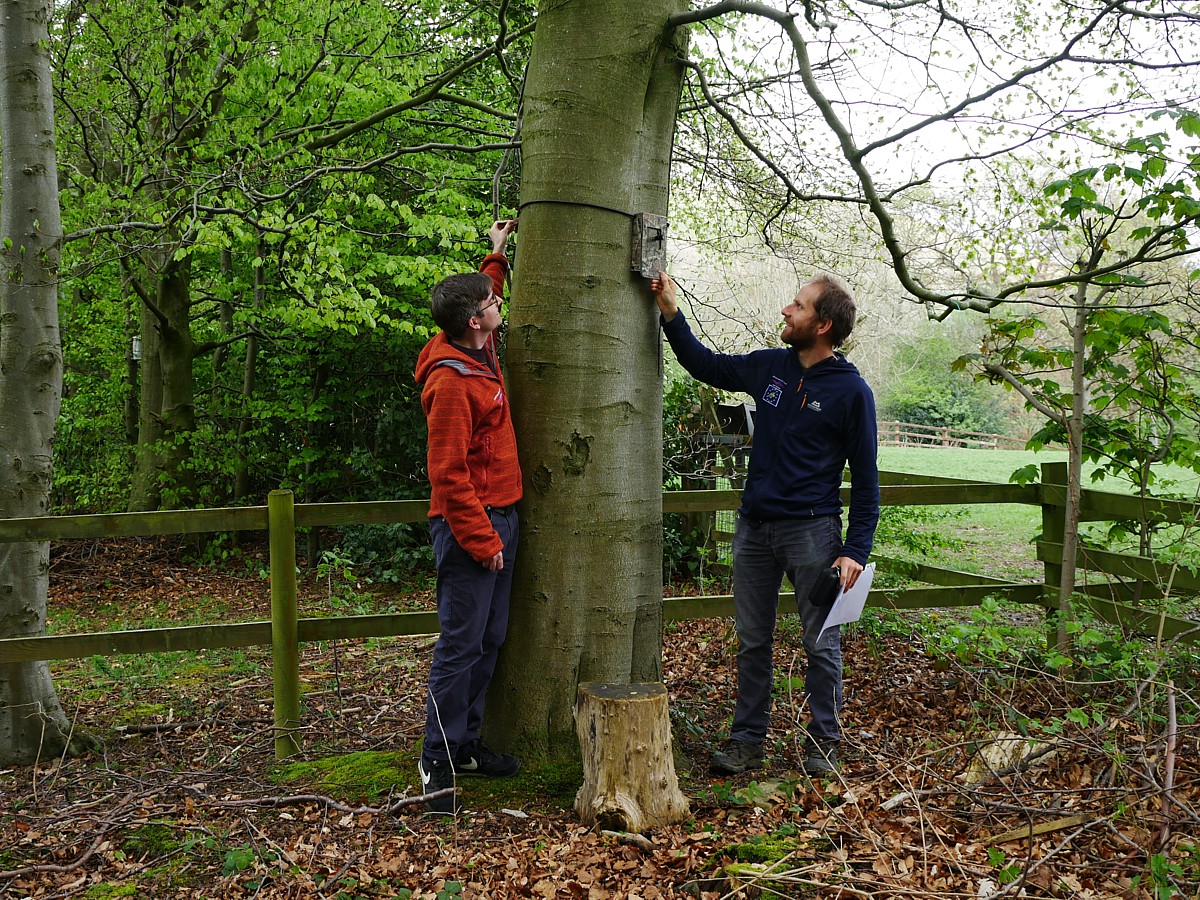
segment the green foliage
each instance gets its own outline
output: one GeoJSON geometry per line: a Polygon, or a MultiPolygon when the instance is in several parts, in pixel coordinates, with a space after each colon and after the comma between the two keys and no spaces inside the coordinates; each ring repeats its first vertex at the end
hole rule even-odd
{"type": "MultiPolygon", "coordinates": [[[[1196,442],[1200,387],[1195,370],[1195,319],[1187,300],[1177,261],[1197,252],[1193,227],[1200,218],[1200,174],[1194,145],[1181,154],[1166,131],[1130,137],[1109,147],[1113,159],[1102,165],[1084,167],[1053,180],[1030,199],[1043,231],[1055,233],[1055,241],[1071,264],[1073,282],[1040,294],[1036,308],[1058,308],[1054,316],[1035,311],[993,320],[980,355],[978,376],[1019,392],[1029,407],[1044,416],[1045,424],[1029,443],[1034,450],[1059,442],[1069,449],[1072,473],[1083,463],[1093,463],[1093,478],[1121,477],[1141,496],[1149,495],[1162,462],[1200,473],[1200,445],[1196,442]]],[[[1158,523],[1145,516],[1141,521],[1115,524],[1106,540],[1122,541],[1136,533],[1141,553],[1151,554],[1158,523]]],[[[1195,113],[1176,110],[1165,116],[1185,138],[1193,138],[1195,113]]],[[[1068,529],[1078,520],[1078,509],[1067,508],[1068,529]]],[[[1029,472],[1017,472],[1015,479],[1028,480],[1029,472]]]]}
{"type": "Polygon", "coordinates": [[[1170,898],[1184,896],[1176,884],[1176,879],[1181,879],[1184,874],[1182,866],[1177,863],[1171,861],[1169,857],[1160,853],[1150,855],[1148,862],[1149,876],[1152,894],[1155,900],[1170,900],[1170,898]]]}
{"type": "Polygon", "coordinates": [[[353,559],[344,556],[337,550],[328,550],[323,553],[316,569],[316,576],[325,582],[327,589],[327,597],[331,610],[337,615],[363,615],[373,612],[370,603],[370,595],[362,591],[363,581],[355,572],[353,559]]]}
{"type": "Polygon", "coordinates": [[[1006,885],[1015,881],[1020,875],[1022,871],[1022,865],[1019,860],[1010,862],[1002,849],[992,847],[987,850],[989,864],[997,870],[997,880],[1000,885],[1006,885]]]}
{"type": "Polygon", "coordinates": [[[963,548],[963,542],[958,538],[938,528],[939,523],[960,519],[965,515],[963,509],[948,509],[924,506],[903,507],[899,506],[883,506],[880,511],[880,518],[875,537],[876,545],[892,552],[897,550],[920,557],[928,556],[938,551],[955,551],[963,548]]]}
{"type": "Polygon", "coordinates": [[[55,442],[54,504],[66,513],[119,508],[127,497],[132,453],[125,434],[124,414],[131,387],[127,382],[128,310],[107,284],[101,284],[98,289],[111,292],[109,297],[86,290],[60,291],[59,312],[64,358],[63,395],[55,442]]]}
{"type": "MultiPolygon", "coordinates": [[[[1099,309],[1090,315],[1085,333],[1086,357],[1083,366],[1090,402],[1083,421],[1082,459],[1090,465],[1092,482],[1117,478],[1129,484],[1137,494],[1168,496],[1174,480],[1160,481],[1166,467],[1200,473],[1200,447],[1194,427],[1200,407],[1200,383],[1184,366],[1194,352],[1188,330],[1156,310],[1099,309]]],[[[1072,400],[1070,391],[1054,376],[1034,374],[1045,369],[1071,366],[1070,351],[1045,339],[1052,331],[1039,316],[1031,315],[994,323],[992,345],[1009,370],[1019,376],[1035,401],[1068,416],[1072,400]]],[[[1149,534],[1160,526],[1149,517],[1141,522],[1113,522],[1105,539],[1110,542],[1121,542],[1133,534],[1149,534]]],[[[1029,442],[1033,449],[1067,441],[1065,420],[1048,420],[1029,442]]],[[[1037,475],[1027,467],[1014,473],[1013,480],[1030,481],[1037,475]]]]}
{"type": "Polygon", "coordinates": [[[953,365],[962,353],[966,338],[947,333],[933,335],[923,332],[915,336],[900,338],[893,352],[890,377],[878,389],[879,418],[928,426],[989,433],[1004,433],[1007,425],[1005,412],[996,394],[953,365]]]}
{"type": "MultiPolygon", "coordinates": [[[[1083,611],[1073,615],[1065,627],[1071,635],[1072,647],[1066,654],[1052,648],[1044,650],[1044,629],[1026,624],[1015,624],[997,599],[985,598],[978,607],[972,608],[966,616],[944,616],[934,613],[927,617],[925,637],[932,652],[952,656],[963,665],[1032,664],[1055,671],[1072,670],[1077,676],[1105,680],[1128,680],[1149,670],[1155,661],[1148,660],[1142,642],[1125,638],[1108,626],[1090,622],[1083,611]]],[[[1067,721],[1077,718],[1067,714],[1067,721]]]]}
{"type": "Polygon", "coordinates": [[[433,570],[434,562],[428,527],[425,523],[400,523],[388,525],[347,526],[340,529],[341,537],[340,552],[369,574],[373,581],[393,583],[411,581],[415,575],[429,577],[433,570]]]}
{"type": "Polygon", "coordinates": [[[257,857],[254,849],[249,847],[231,849],[226,853],[222,866],[222,875],[227,877],[243,871],[253,865],[257,857]]]}
{"type": "MultiPolygon", "coordinates": [[[[1065,626],[1071,637],[1071,648],[1065,652],[1046,646],[1044,626],[1010,614],[1006,605],[994,598],[988,598],[964,614],[927,613],[919,622],[920,639],[932,654],[953,659],[956,663],[971,668],[997,667],[997,671],[1029,669],[1038,672],[1071,672],[1076,681],[1117,682],[1132,685],[1156,671],[1161,678],[1177,673],[1180,679],[1188,679],[1197,662],[1195,648],[1178,646],[1168,657],[1149,651],[1144,638],[1127,636],[1115,627],[1095,619],[1085,607],[1073,610],[1065,626]]],[[[1091,708],[1069,710],[1059,719],[1041,723],[1049,733],[1062,733],[1065,729],[1090,727],[1103,719],[1103,713],[1091,708]]]]}
{"type": "MultiPolygon", "coordinates": [[[[306,500],[390,495],[421,478],[423,423],[411,374],[417,351],[433,329],[426,304],[430,286],[447,273],[473,269],[486,248],[480,237],[492,215],[491,188],[501,151],[465,152],[417,150],[423,145],[503,141],[512,127],[503,108],[515,106],[517,89],[490,57],[459,75],[454,86],[473,106],[441,98],[358,129],[345,126],[410,100],[467,52],[495,41],[495,13],[466,3],[409,5],[404,14],[422,27],[396,28],[393,5],[344,1],[294,9],[201,5],[182,16],[154,3],[129,7],[103,0],[83,16],[62,14],[54,21],[59,120],[66,232],[64,312],[67,370],[72,373],[59,448],[58,497],[75,509],[114,509],[128,493],[131,454],[123,439],[123,407],[130,390],[151,398],[161,376],[149,343],[138,385],[124,385],[125,352],[146,301],[155,304],[153,329],[174,339],[160,351],[191,366],[191,397],[176,374],[176,410],[195,410],[195,423],[150,406],[167,431],[160,446],[149,433],[139,439],[156,457],[179,460],[159,468],[157,488],[188,502],[222,506],[245,471],[251,497],[283,484],[301,486],[306,500]],[[179,494],[174,481],[186,475],[202,487],[199,495],[179,494]],[[247,361],[245,335],[258,336],[258,357],[247,361]]],[[[519,2],[506,8],[511,30],[530,21],[530,8],[519,2]]],[[[508,49],[518,70],[527,39],[508,49]]],[[[511,179],[501,181],[501,201],[514,200],[511,179]]]]}
{"type": "Polygon", "coordinates": [[[715,554],[708,544],[708,534],[704,528],[697,526],[688,528],[688,515],[677,513],[665,513],[663,517],[663,578],[668,583],[676,580],[693,581],[702,578],[707,567],[713,562],[715,554]]]}
{"type": "Polygon", "coordinates": [[[966,617],[945,617],[933,614],[925,619],[930,629],[925,633],[931,652],[951,655],[961,662],[988,664],[1006,660],[1011,662],[1022,657],[1022,648],[1037,638],[1017,626],[1010,625],[1000,613],[1002,604],[990,596],[968,612],[966,617]]]}
{"type": "Polygon", "coordinates": [[[697,444],[696,436],[712,426],[704,411],[706,406],[712,403],[712,390],[685,373],[675,372],[668,380],[664,391],[662,417],[664,472],[664,484],[677,482],[680,476],[695,473],[701,469],[704,461],[703,451],[697,444]]]}
{"type": "MultiPolygon", "coordinates": [[[[705,476],[706,452],[698,437],[711,427],[704,411],[707,404],[711,404],[711,390],[689,376],[677,373],[668,383],[664,395],[662,419],[663,439],[663,490],[693,489],[701,478],[712,483],[712,476],[705,476]]],[[[677,579],[692,580],[702,577],[706,568],[714,560],[707,529],[697,522],[697,517],[676,513],[665,513],[663,519],[663,576],[668,583],[677,579]]]]}

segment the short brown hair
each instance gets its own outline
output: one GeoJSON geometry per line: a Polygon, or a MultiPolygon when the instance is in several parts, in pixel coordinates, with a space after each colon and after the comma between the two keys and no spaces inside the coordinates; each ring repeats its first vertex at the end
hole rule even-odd
{"type": "Polygon", "coordinates": [[[433,288],[431,295],[431,312],[435,323],[451,338],[460,338],[468,328],[471,317],[479,314],[481,305],[486,301],[494,286],[492,278],[484,273],[476,272],[467,274],[453,275],[444,279],[433,288]]]}
{"type": "Polygon", "coordinates": [[[852,332],[856,321],[856,305],[847,287],[837,278],[828,274],[819,274],[809,282],[820,289],[813,302],[813,309],[819,321],[832,323],[829,333],[833,348],[839,348],[852,332]]]}

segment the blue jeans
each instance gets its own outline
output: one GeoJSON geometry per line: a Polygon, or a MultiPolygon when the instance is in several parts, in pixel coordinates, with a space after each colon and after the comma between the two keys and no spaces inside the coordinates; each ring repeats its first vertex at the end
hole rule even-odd
{"type": "Polygon", "coordinates": [[[738,641],[738,694],[730,737],[761,747],[769,726],[773,675],[773,642],[782,577],[786,574],[794,587],[798,611],[803,625],[803,643],[807,658],[805,695],[812,716],[807,733],[818,741],[838,741],[840,734],[838,717],[842,699],[842,677],[840,628],[834,627],[825,633],[819,645],[815,643],[826,613],[808,602],[808,594],[819,571],[832,565],[841,550],[841,522],[838,516],[785,520],[759,521],[739,515],[733,545],[735,618],[738,641]]]}
{"type": "Polygon", "coordinates": [[[474,560],[457,542],[444,518],[438,517],[429,520],[437,570],[436,592],[440,634],[434,649],[428,684],[427,715],[423,753],[430,759],[445,761],[456,756],[461,748],[479,738],[484,712],[485,695],[495,669],[498,653],[507,633],[513,569],[519,534],[516,510],[510,507],[507,512],[490,511],[491,522],[504,544],[504,569],[493,573],[474,560]]]}

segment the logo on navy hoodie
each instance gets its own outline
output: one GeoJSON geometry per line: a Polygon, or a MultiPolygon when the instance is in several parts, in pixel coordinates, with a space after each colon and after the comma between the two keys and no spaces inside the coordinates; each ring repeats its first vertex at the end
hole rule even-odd
{"type": "Polygon", "coordinates": [[[764,393],[762,400],[772,406],[778,407],[783,395],[783,390],[786,385],[785,381],[777,376],[773,376],[764,393]]]}

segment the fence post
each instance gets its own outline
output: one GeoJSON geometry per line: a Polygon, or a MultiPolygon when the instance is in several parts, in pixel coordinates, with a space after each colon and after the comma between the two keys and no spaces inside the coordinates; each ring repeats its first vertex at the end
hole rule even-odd
{"type": "Polygon", "coordinates": [[[282,759],[300,752],[296,734],[300,724],[299,701],[299,665],[294,496],[290,490],[275,490],[268,495],[268,509],[272,621],[275,746],[276,759],[282,759]]]}
{"type": "MultiPolygon", "coordinates": [[[[1067,487],[1067,462],[1054,462],[1041,464],[1042,542],[1052,542],[1062,546],[1065,542],[1065,529],[1066,517],[1065,494],[1067,487]],[[1048,502],[1046,491],[1047,486],[1061,487],[1064,499],[1060,505],[1048,502]]],[[[1062,582],[1063,568],[1060,562],[1044,561],[1044,577],[1045,595],[1050,602],[1048,606],[1048,645],[1063,651],[1067,649],[1069,642],[1066,626],[1069,610],[1060,605],[1059,596],[1062,582]]]]}

